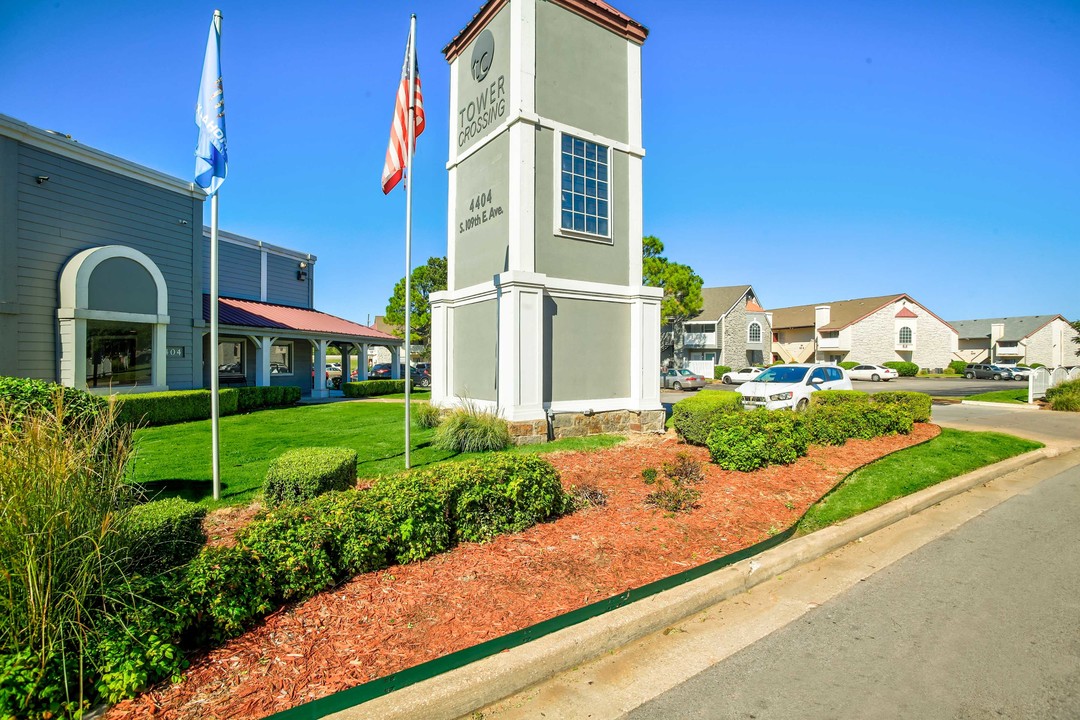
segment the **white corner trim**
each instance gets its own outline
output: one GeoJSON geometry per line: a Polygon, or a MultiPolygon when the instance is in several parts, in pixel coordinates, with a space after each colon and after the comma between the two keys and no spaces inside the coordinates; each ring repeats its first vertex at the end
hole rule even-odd
{"type": "Polygon", "coordinates": [[[642,143],[642,104],[641,81],[641,46],[629,41],[627,45],[627,78],[628,100],[628,137],[629,143],[640,147],[642,143]]]}
{"type": "Polygon", "coordinates": [[[261,247],[260,252],[260,301],[265,302],[267,301],[268,292],[267,273],[267,261],[268,257],[267,250],[261,247]]]}

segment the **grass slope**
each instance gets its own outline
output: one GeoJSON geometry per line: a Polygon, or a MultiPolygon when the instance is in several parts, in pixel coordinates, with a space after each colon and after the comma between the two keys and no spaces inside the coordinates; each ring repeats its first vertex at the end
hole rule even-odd
{"type": "Polygon", "coordinates": [[[1017,389],[988,392],[969,396],[963,399],[976,401],[1006,403],[1009,404],[1027,404],[1028,396],[1028,390],[1025,384],[1025,388],[1017,389]]]}
{"type": "MultiPolygon", "coordinates": [[[[353,402],[294,407],[220,418],[220,442],[222,489],[220,502],[211,500],[211,432],[209,420],[143,429],[135,433],[136,457],[133,466],[133,480],[164,496],[178,496],[212,507],[249,503],[260,490],[271,461],[289,449],[301,447],[347,447],[358,451],[358,476],[372,477],[402,470],[404,459],[404,403],[353,402]]],[[[540,453],[608,447],[623,441],[619,436],[605,435],[567,439],[541,445],[513,447],[507,453],[540,453]]],[[[411,431],[412,466],[466,458],[470,454],[455,454],[429,447],[434,431],[415,427],[411,431]]]]}
{"type": "Polygon", "coordinates": [[[808,533],[826,527],[943,481],[1020,454],[1042,447],[1042,444],[999,433],[961,431],[945,428],[939,436],[928,442],[893,454],[854,472],[835,490],[809,509],[799,525],[799,533],[808,533]]]}

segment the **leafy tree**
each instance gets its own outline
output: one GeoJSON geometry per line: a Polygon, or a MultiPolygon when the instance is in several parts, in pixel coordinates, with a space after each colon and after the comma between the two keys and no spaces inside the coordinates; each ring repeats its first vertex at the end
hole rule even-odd
{"type": "MultiPolygon", "coordinates": [[[[424,345],[426,354],[430,355],[431,311],[429,297],[431,293],[447,290],[447,259],[443,257],[430,257],[426,264],[413,269],[411,276],[410,330],[412,344],[424,345]]],[[[399,337],[404,337],[405,311],[405,279],[401,278],[396,284],[385,311],[386,321],[395,327],[393,333],[399,337]]]]}
{"type": "Polygon", "coordinates": [[[672,342],[677,351],[682,347],[683,331],[684,322],[700,313],[703,305],[702,290],[703,280],[689,265],[672,262],[663,256],[664,245],[660,239],[653,236],[645,236],[643,240],[643,285],[662,288],[664,292],[661,307],[661,323],[670,322],[672,330],[672,342]]]}
{"type": "MultiPolygon", "coordinates": [[[[1080,319],[1071,323],[1072,328],[1078,333],[1072,337],[1072,341],[1080,346],[1080,319]]],[[[1076,352],[1076,356],[1080,356],[1080,348],[1078,348],[1076,352]]]]}

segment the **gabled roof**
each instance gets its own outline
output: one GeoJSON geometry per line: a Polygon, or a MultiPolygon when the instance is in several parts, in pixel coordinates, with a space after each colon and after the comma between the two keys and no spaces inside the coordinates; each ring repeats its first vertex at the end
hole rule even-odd
{"type": "MultiPolygon", "coordinates": [[[[551,2],[583,17],[620,36],[642,45],[648,34],[648,29],[644,26],[602,0],[548,0],[551,2]]],[[[488,0],[465,26],[443,49],[447,62],[452,62],[473,40],[509,0],[488,0]]]]}
{"type": "MultiPolygon", "coordinates": [[[[342,338],[349,339],[403,342],[401,339],[367,326],[315,310],[242,299],[220,297],[219,302],[219,324],[247,328],[261,328],[327,335],[334,339],[342,338]]],[[[210,308],[210,299],[208,294],[203,295],[203,319],[209,322],[210,308]]]]}
{"type": "Polygon", "coordinates": [[[903,306],[900,311],[896,313],[895,318],[916,318],[919,316],[908,308],[909,307],[903,306]]]}
{"type": "Polygon", "coordinates": [[[703,303],[701,312],[690,321],[716,321],[727,313],[752,289],[750,285],[731,286],[710,288],[702,288],[703,303]]]}
{"type": "Polygon", "coordinates": [[[1044,315],[978,319],[954,321],[950,323],[958,330],[960,339],[971,339],[988,338],[991,334],[991,326],[995,324],[1004,324],[1004,332],[1000,340],[1008,342],[1014,342],[1027,338],[1054,320],[1059,318],[1068,322],[1061,314],[1055,315],[1044,315]]]}
{"type": "Polygon", "coordinates": [[[774,309],[772,326],[775,330],[799,327],[813,327],[815,323],[815,307],[830,305],[830,321],[828,325],[818,330],[838,330],[880,309],[891,302],[907,296],[902,294],[828,302],[774,309]]]}

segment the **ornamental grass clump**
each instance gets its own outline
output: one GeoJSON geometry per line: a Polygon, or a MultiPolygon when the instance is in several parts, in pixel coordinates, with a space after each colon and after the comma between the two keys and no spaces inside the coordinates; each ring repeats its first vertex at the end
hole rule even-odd
{"type": "Polygon", "coordinates": [[[482,409],[467,401],[464,406],[452,410],[445,416],[437,429],[432,443],[435,448],[452,452],[486,452],[506,449],[512,443],[508,423],[498,416],[497,412],[482,409]]]}
{"type": "Polygon", "coordinates": [[[10,406],[0,402],[0,592],[5,600],[0,605],[0,717],[46,717],[76,713],[94,698],[90,651],[96,645],[95,608],[128,602],[117,589],[123,583],[131,557],[123,529],[126,510],[132,500],[132,488],[125,481],[125,467],[131,451],[131,430],[117,423],[110,408],[81,412],[73,423],[66,414],[63,394],[56,394],[51,409],[20,407],[18,418],[10,406]]]}
{"type": "Polygon", "coordinates": [[[414,402],[412,405],[412,419],[419,427],[427,429],[435,428],[441,423],[441,411],[438,407],[426,402],[414,402]]]}

